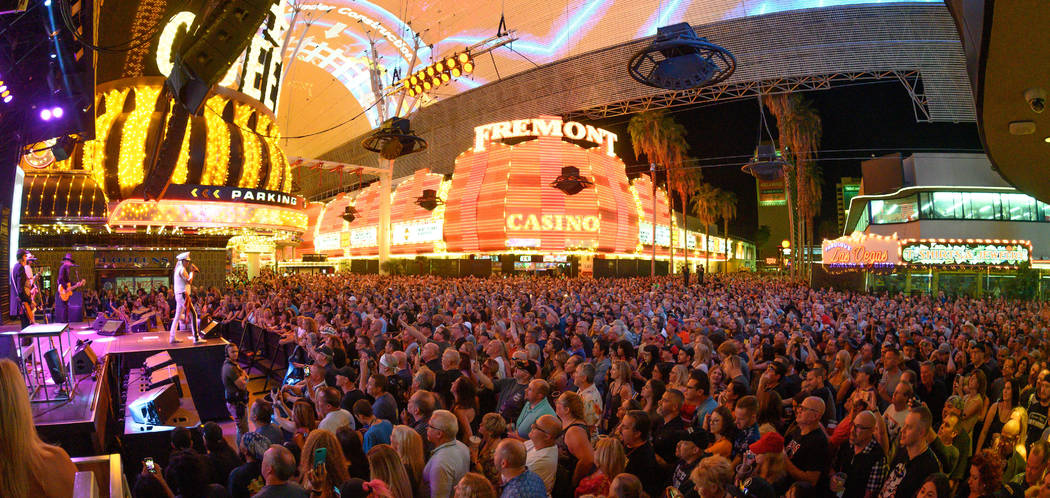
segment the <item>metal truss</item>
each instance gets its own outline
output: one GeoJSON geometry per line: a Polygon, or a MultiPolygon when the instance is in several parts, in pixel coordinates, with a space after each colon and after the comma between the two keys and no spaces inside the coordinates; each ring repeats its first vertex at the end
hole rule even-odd
{"type": "Polygon", "coordinates": [[[890,70],[884,71],[842,72],[829,74],[786,77],[769,80],[730,82],[695,89],[675,91],[597,106],[567,113],[564,119],[599,119],[632,114],[644,111],[747,98],[761,94],[777,94],[831,89],[835,84],[892,79],[900,81],[911,96],[917,122],[931,122],[928,101],[922,90],[922,79],[919,70],[890,70]]]}

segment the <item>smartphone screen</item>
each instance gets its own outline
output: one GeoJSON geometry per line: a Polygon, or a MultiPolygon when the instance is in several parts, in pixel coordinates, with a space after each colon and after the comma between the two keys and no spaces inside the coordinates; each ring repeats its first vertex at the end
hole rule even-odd
{"type": "Polygon", "coordinates": [[[325,462],[327,454],[327,448],[321,447],[314,450],[313,463],[314,466],[317,467],[321,465],[325,462]]]}
{"type": "Polygon", "coordinates": [[[304,369],[305,376],[309,376],[311,375],[311,371],[309,366],[305,366],[304,369]]]}
{"type": "Polygon", "coordinates": [[[144,466],[148,472],[155,472],[156,469],[155,464],[153,458],[149,457],[147,457],[143,459],[144,466]]]}

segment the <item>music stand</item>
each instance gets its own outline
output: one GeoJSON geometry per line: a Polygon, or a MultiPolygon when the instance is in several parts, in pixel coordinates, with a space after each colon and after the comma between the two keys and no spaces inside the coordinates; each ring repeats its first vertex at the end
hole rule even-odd
{"type": "Polygon", "coordinates": [[[69,326],[65,323],[55,323],[51,324],[33,324],[20,331],[5,332],[0,335],[15,336],[19,361],[19,366],[30,392],[30,403],[46,403],[69,400],[72,395],[72,376],[71,359],[67,353],[67,345],[71,347],[72,343],[68,336],[69,326]],[[53,399],[48,391],[44,369],[48,367],[41,351],[41,343],[43,339],[47,339],[47,345],[56,350],[62,367],[67,372],[62,383],[54,383],[62,388],[53,399]],[[27,362],[41,361],[41,368],[35,368],[30,371],[31,366],[27,362]],[[44,390],[44,400],[35,399],[39,390],[44,390]],[[22,338],[28,338],[32,341],[29,346],[22,346],[22,338]],[[58,349],[55,348],[55,337],[58,337],[58,349]]]}

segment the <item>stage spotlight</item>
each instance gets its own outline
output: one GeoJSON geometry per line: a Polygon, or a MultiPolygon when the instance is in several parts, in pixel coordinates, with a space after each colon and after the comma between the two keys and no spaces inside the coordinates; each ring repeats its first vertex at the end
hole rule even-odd
{"type": "Polygon", "coordinates": [[[62,135],[56,139],[55,143],[51,148],[52,153],[56,161],[63,161],[69,158],[73,153],[76,143],[75,139],[67,135],[62,135]]]}
{"type": "Polygon", "coordinates": [[[441,77],[442,82],[447,82],[450,80],[450,76],[447,74],[442,72],[441,77]]]}
{"type": "MultiPolygon", "coordinates": [[[[6,103],[10,103],[13,98],[12,96],[8,94],[3,97],[3,101],[6,105],[6,103]]],[[[6,91],[5,94],[7,93],[6,91]]]]}
{"type": "Polygon", "coordinates": [[[438,62],[436,65],[436,71],[441,72],[445,71],[445,67],[443,63],[442,62],[438,62]]]}
{"type": "Polygon", "coordinates": [[[472,62],[465,62],[463,66],[463,73],[468,74],[472,72],[474,68],[474,66],[472,62]]]}
{"type": "Polygon", "coordinates": [[[410,88],[409,90],[408,88],[407,95],[410,96],[410,97],[415,95],[415,91],[414,90],[410,88]]]}
{"type": "Polygon", "coordinates": [[[431,83],[428,81],[424,81],[423,86],[425,90],[429,91],[431,88],[431,83]]]}
{"type": "Polygon", "coordinates": [[[466,63],[469,59],[469,55],[466,53],[462,53],[458,54],[458,56],[459,62],[466,63]]]}
{"type": "Polygon", "coordinates": [[[429,76],[433,76],[434,74],[434,67],[432,66],[426,68],[426,74],[429,76]]]}
{"type": "Polygon", "coordinates": [[[423,89],[422,86],[418,85],[417,85],[414,87],[416,95],[417,94],[419,94],[423,93],[423,89]]]}
{"type": "Polygon", "coordinates": [[[50,109],[44,109],[40,111],[40,118],[44,121],[50,121],[52,117],[52,114],[50,109]]]}
{"type": "Polygon", "coordinates": [[[57,119],[62,117],[64,114],[64,110],[60,107],[56,107],[52,109],[51,113],[53,117],[57,119]]]}
{"type": "Polygon", "coordinates": [[[451,57],[447,59],[445,63],[446,67],[451,68],[455,67],[456,65],[456,59],[451,57]]]}
{"type": "Polygon", "coordinates": [[[459,68],[453,68],[451,72],[451,76],[454,77],[458,77],[462,74],[459,68]]]}
{"type": "Polygon", "coordinates": [[[416,76],[414,75],[410,77],[410,82],[412,85],[416,85],[418,82],[418,80],[416,76]]]}

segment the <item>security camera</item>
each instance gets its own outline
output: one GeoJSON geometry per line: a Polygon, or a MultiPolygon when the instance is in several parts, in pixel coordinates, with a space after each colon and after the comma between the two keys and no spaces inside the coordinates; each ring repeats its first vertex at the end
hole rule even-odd
{"type": "Polygon", "coordinates": [[[1031,110],[1036,113],[1041,113],[1044,111],[1046,102],[1046,91],[1041,88],[1031,88],[1025,91],[1024,96],[1031,110]]]}

